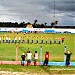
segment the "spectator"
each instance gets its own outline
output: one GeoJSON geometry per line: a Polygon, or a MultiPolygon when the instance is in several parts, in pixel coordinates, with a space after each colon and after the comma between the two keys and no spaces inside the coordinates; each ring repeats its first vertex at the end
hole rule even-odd
{"type": "Polygon", "coordinates": [[[69,66],[70,64],[70,57],[72,53],[71,51],[67,51],[64,53],[66,56],[66,66],[69,66]]]}
{"type": "Polygon", "coordinates": [[[49,52],[46,52],[45,55],[45,60],[43,64],[44,65],[48,66],[46,65],[48,65],[49,57],[49,52]]]}
{"type": "Polygon", "coordinates": [[[34,66],[38,65],[36,64],[38,63],[36,63],[38,58],[38,54],[37,51],[35,51],[34,56],[34,66]]]}
{"type": "Polygon", "coordinates": [[[26,57],[24,53],[21,55],[22,60],[21,63],[22,66],[24,66],[25,62],[25,57],[26,57]]]}
{"type": "Polygon", "coordinates": [[[32,53],[29,51],[27,51],[27,60],[28,58],[27,62],[27,66],[30,66],[31,60],[32,53]]]}

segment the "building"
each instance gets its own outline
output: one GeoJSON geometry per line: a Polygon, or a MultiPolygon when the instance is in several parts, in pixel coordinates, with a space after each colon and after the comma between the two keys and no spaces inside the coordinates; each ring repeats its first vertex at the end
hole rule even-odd
{"type": "Polygon", "coordinates": [[[26,28],[33,28],[32,24],[27,24],[26,28]]]}

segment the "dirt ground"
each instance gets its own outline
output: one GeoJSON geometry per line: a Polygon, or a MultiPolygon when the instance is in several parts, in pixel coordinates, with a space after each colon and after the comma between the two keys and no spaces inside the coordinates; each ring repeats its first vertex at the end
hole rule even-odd
{"type": "Polygon", "coordinates": [[[41,73],[43,74],[37,73],[39,74],[35,73],[31,73],[21,72],[14,72],[4,71],[0,71],[0,75],[75,75],[73,74],[45,74],[41,73]]]}

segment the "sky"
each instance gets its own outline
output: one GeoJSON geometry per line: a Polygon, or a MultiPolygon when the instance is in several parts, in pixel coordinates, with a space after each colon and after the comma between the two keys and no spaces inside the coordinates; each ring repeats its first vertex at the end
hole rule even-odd
{"type": "Polygon", "coordinates": [[[46,25],[51,25],[51,21],[52,22],[55,20],[59,21],[58,22],[57,26],[75,26],[75,22],[74,24],[75,18],[75,5],[74,7],[75,0],[55,0],[55,3],[54,3],[54,0],[0,0],[0,22],[17,22],[19,23],[24,21],[25,23],[30,22],[30,23],[34,23],[34,20],[38,20],[37,24],[38,22],[39,24],[46,23],[48,24],[46,25]],[[55,19],[54,16],[54,5],[55,4],[55,19]]]}

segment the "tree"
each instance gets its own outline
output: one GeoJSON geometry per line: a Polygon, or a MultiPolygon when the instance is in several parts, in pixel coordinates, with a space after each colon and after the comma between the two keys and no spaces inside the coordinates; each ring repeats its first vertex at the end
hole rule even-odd
{"type": "Polygon", "coordinates": [[[38,20],[34,20],[33,28],[34,27],[36,27],[36,22],[37,24],[38,20]]]}
{"type": "Polygon", "coordinates": [[[51,25],[53,28],[56,24],[57,26],[58,21],[57,20],[51,23],[51,25]]]}

